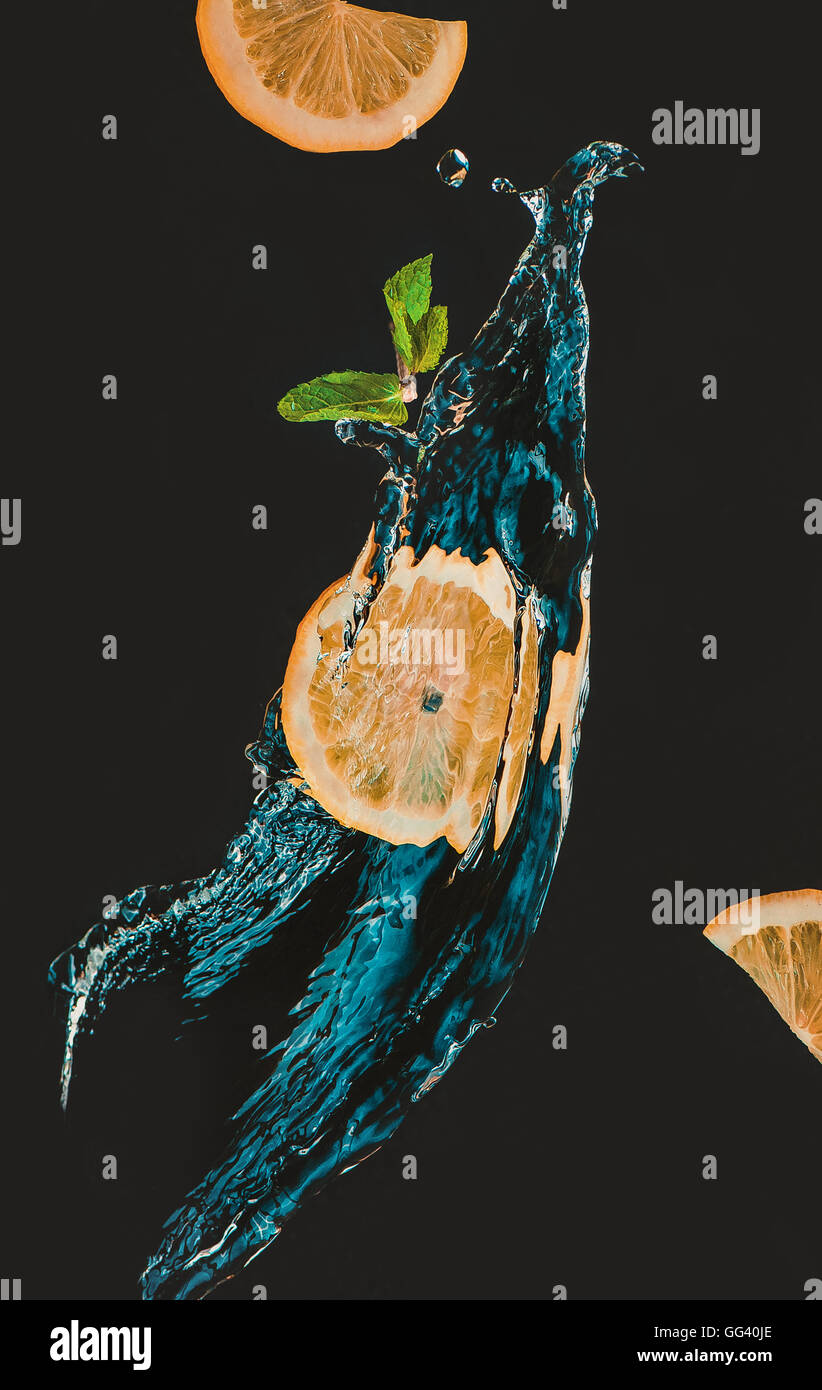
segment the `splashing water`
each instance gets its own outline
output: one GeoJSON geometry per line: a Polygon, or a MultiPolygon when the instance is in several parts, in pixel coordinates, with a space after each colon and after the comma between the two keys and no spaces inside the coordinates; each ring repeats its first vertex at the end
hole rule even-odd
{"type": "Polygon", "coordinates": [[[441,158],[436,167],[441,180],[450,187],[458,188],[462,186],[468,174],[470,166],[467,156],[460,149],[449,149],[441,158]]]}
{"type": "Polygon", "coordinates": [[[270,779],[218,869],[194,882],[133,891],[51,966],[50,976],[67,1016],[61,1095],[67,1101],[78,1040],[91,1031],[115,992],[174,967],[182,972],[182,994],[192,1011],[206,1012],[220,991],[261,959],[287,921],[323,934],[313,968],[293,980],[291,1024],[262,1059],[259,1085],[234,1115],[231,1145],[170,1218],[142,1279],[144,1298],[200,1298],[266,1247],[305,1198],[373,1152],[395,1131],[407,1110],[440,1080],[478,1028],[492,1025],[542,913],[566,820],[587,687],[590,573],[597,514],[584,472],[588,316],[579,275],[596,186],[639,165],[624,147],[600,141],[572,156],[547,186],[518,195],[534,216],[536,230],[494,311],[466,352],[445,362],[422,406],[416,433],[361,421],[342,421],[335,427],[342,442],[375,448],[389,463],[375,500],[376,584],[383,582],[399,546],[410,544],[419,558],[434,544],[479,563],[490,546],[502,558],[517,597],[519,633],[529,610],[538,638],[537,678],[522,782],[508,830],[496,846],[492,821],[497,778],[480,828],[462,855],[441,838],[424,848],[390,842],[341,826],[305,791],[284,741],[277,694],[249,756],[270,779]]]}

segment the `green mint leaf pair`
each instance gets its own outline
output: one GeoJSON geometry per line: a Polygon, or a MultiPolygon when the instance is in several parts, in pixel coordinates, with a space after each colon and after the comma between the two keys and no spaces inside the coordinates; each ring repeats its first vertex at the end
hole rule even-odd
{"type": "Polygon", "coordinates": [[[447,310],[445,306],[429,308],[432,289],[431,271],[432,255],[430,254],[405,266],[386,282],[383,292],[392,319],[394,344],[400,357],[412,373],[433,370],[438,364],[447,343],[447,310]]]}
{"type": "MultiPolygon", "coordinates": [[[[278,403],[278,411],[287,421],[302,422],[355,418],[400,425],[407,421],[408,415],[402,396],[402,385],[397,375],[346,371],[329,373],[292,388],[278,403]]],[[[411,373],[435,370],[445,349],[448,333],[447,310],[445,306],[430,307],[432,254],[404,266],[386,282],[383,293],[392,319],[394,343],[398,354],[411,373]]]]}

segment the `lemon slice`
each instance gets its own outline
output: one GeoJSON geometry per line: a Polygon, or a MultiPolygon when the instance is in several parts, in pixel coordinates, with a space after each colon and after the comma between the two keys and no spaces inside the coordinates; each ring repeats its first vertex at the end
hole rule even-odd
{"type": "Polygon", "coordinates": [[[725,909],[705,929],[705,935],[744,969],[765,993],[780,1015],[816,1058],[822,1062],[822,891],[810,889],[768,895],[725,909]]]}
{"type": "MultiPolygon", "coordinates": [[[[324,591],[301,623],[287,666],[282,695],[282,723],[288,746],[312,794],[339,822],[392,842],[425,846],[441,835],[462,853],[480,825],[502,755],[514,687],[516,597],[501,558],[491,549],[477,565],[458,551],[448,554],[433,544],[418,562],[410,546],[401,547],[362,622],[373,544],[370,540],[350,576],[324,591]]],[[[508,758],[512,778],[520,782],[525,721],[517,720],[517,745],[508,758]]],[[[504,802],[509,824],[516,787],[512,785],[504,802]]],[[[535,685],[534,656],[526,656],[529,686],[535,685]]]]}
{"type": "Polygon", "coordinates": [[[221,91],[240,114],[283,141],[304,150],[323,152],[387,148],[412,133],[442,107],[452,90],[466,58],[467,28],[465,22],[422,19],[367,9],[338,0],[198,0],[197,26],[204,58],[221,91]]]}

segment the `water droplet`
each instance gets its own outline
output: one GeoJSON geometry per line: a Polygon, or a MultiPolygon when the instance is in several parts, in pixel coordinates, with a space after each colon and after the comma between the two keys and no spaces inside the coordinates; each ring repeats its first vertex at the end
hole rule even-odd
{"type": "Polygon", "coordinates": [[[506,178],[500,177],[494,179],[491,186],[493,191],[505,193],[516,193],[517,191],[512,182],[506,178]]]}
{"type": "Polygon", "coordinates": [[[442,156],[437,165],[437,172],[444,183],[448,186],[458,188],[462,186],[469,171],[469,161],[466,155],[458,149],[450,149],[442,156]]]}

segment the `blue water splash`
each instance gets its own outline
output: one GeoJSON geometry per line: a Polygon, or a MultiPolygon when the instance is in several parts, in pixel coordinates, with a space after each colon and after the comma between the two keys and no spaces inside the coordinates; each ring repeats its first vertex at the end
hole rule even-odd
{"type": "MultiPolygon", "coordinates": [[[[552,664],[557,653],[578,650],[597,518],[584,470],[588,318],[579,272],[597,185],[638,165],[628,150],[600,141],[574,155],[546,187],[520,194],[537,227],[496,309],[466,352],[445,362],[422,406],[415,434],[362,421],[339,422],[340,440],[376,449],[390,464],[375,497],[376,582],[381,584],[400,545],[410,544],[419,558],[432,543],[480,562],[489,545],[503,558],[520,601],[534,595],[539,633],[539,699],[523,785],[509,831],[495,852],[490,815],[462,856],[442,838],[425,848],[392,844],[341,826],[301,788],[282,733],[278,694],[248,755],[270,780],[218,869],[200,880],[134,891],[52,964],[50,976],[67,1015],[61,1086],[66,1105],[78,1040],[98,1021],[113,993],[181,967],[183,997],[201,1011],[257,958],[285,922],[329,923],[313,969],[294,985],[290,1031],[260,1060],[266,1076],[233,1117],[231,1146],[167,1221],[162,1241],[142,1276],[145,1299],[202,1297],[268,1245],[305,1198],[378,1148],[396,1129],[408,1109],[444,1075],[475,1031],[491,1020],[512,982],[541,914],[567,817],[561,789],[559,732],[543,762],[538,744],[552,695],[552,664]],[[551,522],[559,503],[574,522],[559,529],[551,522]]],[[[577,704],[570,772],[575,758],[585,689],[577,704]]],[[[507,180],[496,181],[499,192],[516,192],[507,180]]]]}

